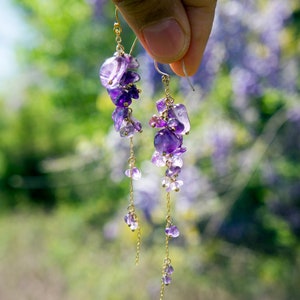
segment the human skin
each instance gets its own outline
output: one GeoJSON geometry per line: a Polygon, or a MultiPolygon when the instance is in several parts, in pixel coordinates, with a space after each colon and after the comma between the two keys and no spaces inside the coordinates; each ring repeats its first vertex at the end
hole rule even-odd
{"type": "Polygon", "coordinates": [[[170,64],[170,66],[175,73],[180,76],[185,76],[183,68],[183,60],[186,72],[190,77],[197,72],[212,28],[217,0],[113,0],[128,24],[132,29],[145,49],[154,60],[160,63],[170,64]]]}

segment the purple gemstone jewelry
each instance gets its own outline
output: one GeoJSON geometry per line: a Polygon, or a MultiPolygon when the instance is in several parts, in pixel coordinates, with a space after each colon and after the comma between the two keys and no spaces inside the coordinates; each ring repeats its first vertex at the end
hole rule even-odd
{"type": "Polygon", "coordinates": [[[141,172],[135,165],[135,159],[133,137],[137,132],[142,132],[142,126],[140,122],[133,117],[133,111],[130,106],[132,103],[133,99],[139,99],[140,90],[134,84],[140,80],[140,75],[136,72],[139,66],[138,61],[131,54],[136,41],[136,38],[129,53],[130,54],[125,53],[121,37],[122,28],[119,21],[118,14],[118,9],[116,8],[115,13],[116,21],[113,28],[116,38],[116,51],[113,56],[105,60],[100,68],[99,75],[101,83],[106,89],[112,101],[116,107],[112,114],[112,118],[115,130],[123,137],[129,138],[130,142],[130,156],[128,160],[129,167],[125,172],[125,174],[130,180],[129,205],[127,209],[127,213],[124,217],[124,221],[133,232],[137,230],[137,235],[136,256],[135,261],[138,265],[140,252],[141,238],[141,231],[134,203],[133,180],[137,180],[141,178],[141,172]]]}
{"type": "Polygon", "coordinates": [[[169,254],[169,241],[173,238],[177,238],[180,234],[179,229],[173,223],[171,215],[171,191],[175,191],[178,192],[183,184],[183,181],[178,179],[183,164],[182,155],[187,149],[183,146],[183,136],[189,133],[190,127],[190,123],[187,111],[183,104],[175,104],[173,98],[171,97],[169,88],[170,76],[159,69],[157,63],[154,62],[155,68],[162,76],[162,82],[165,88],[165,97],[157,101],[156,104],[158,115],[153,115],[149,122],[149,126],[159,129],[154,138],[155,151],[152,157],[152,163],[159,167],[166,167],[165,175],[162,181],[162,185],[166,190],[166,211],[165,244],[165,257],[163,262],[161,283],[160,300],[163,300],[165,287],[170,284],[172,279],[171,276],[174,271],[169,254]]]}

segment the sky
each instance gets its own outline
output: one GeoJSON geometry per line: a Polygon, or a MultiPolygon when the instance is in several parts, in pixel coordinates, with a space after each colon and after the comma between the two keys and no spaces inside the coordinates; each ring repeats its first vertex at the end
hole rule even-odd
{"type": "Polygon", "coordinates": [[[3,88],[7,79],[12,78],[16,74],[18,70],[18,66],[16,56],[16,51],[18,43],[19,43],[25,39],[26,27],[20,13],[17,8],[12,5],[11,0],[0,0],[0,87],[3,88]]]}

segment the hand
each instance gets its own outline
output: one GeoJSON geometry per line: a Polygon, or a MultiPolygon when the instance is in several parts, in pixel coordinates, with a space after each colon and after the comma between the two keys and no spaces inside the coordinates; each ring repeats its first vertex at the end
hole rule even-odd
{"type": "Polygon", "coordinates": [[[182,61],[183,59],[187,73],[190,77],[198,70],[211,30],[213,22],[215,9],[217,0],[113,0],[129,25],[135,33],[143,46],[152,58],[158,62],[170,64],[171,68],[177,75],[184,76],[182,61]]]}

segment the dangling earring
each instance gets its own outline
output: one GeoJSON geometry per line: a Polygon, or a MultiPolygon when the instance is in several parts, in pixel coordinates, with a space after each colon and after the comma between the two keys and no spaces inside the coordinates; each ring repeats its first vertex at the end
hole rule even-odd
{"type": "MultiPolygon", "coordinates": [[[[155,68],[162,76],[162,80],[165,90],[165,97],[156,102],[156,107],[158,111],[158,115],[153,115],[149,122],[150,126],[159,129],[154,138],[155,151],[152,157],[152,163],[159,167],[166,167],[165,176],[162,181],[162,185],[166,190],[166,215],[165,238],[165,257],[163,261],[160,297],[160,300],[163,300],[165,287],[171,283],[171,276],[174,271],[169,254],[169,242],[171,238],[177,238],[180,234],[179,229],[174,224],[171,215],[171,191],[175,191],[178,192],[184,181],[178,179],[183,164],[182,155],[187,150],[183,145],[183,136],[189,133],[190,127],[190,123],[186,109],[183,104],[175,104],[173,98],[171,97],[169,88],[170,76],[162,71],[158,68],[157,62],[154,62],[155,68]]],[[[185,67],[183,62],[183,67],[185,72],[185,67]]]]}
{"type": "Polygon", "coordinates": [[[115,39],[117,44],[116,51],[113,56],[105,60],[105,61],[100,68],[99,74],[102,85],[106,88],[111,99],[116,107],[112,114],[112,118],[114,122],[114,127],[117,132],[119,132],[120,136],[129,138],[130,144],[130,155],[128,161],[129,168],[125,171],[125,175],[130,178],[129,205],[127,209],[127,213],[124,218],[125,222],[132,231],[137,231],[137,236],[136,257],[135,262],[138,263],[140,250],[141,238],[141,231],[139,221],[136,212],[134,201],[133,180],[138,180],[141,176],[141,172],[135,165],[135,157],[133,141],[133,136],[138,132],[142,132],[142,126],[140,122],[133,117],[133,111],[131,107],[132,99],[138,99],[140,91],[136,86],[135,83],[140,80],[140,76],[136,71],[139,66],[138,61],[131,54],[136,41],[136,38],[130,50],[129,54],[126,53],[122,44],[121,34],[122,30],[118,16],[118,9],[116,8],[115,13],[116,21],[113,28],[115,35],[115,39]]]}

